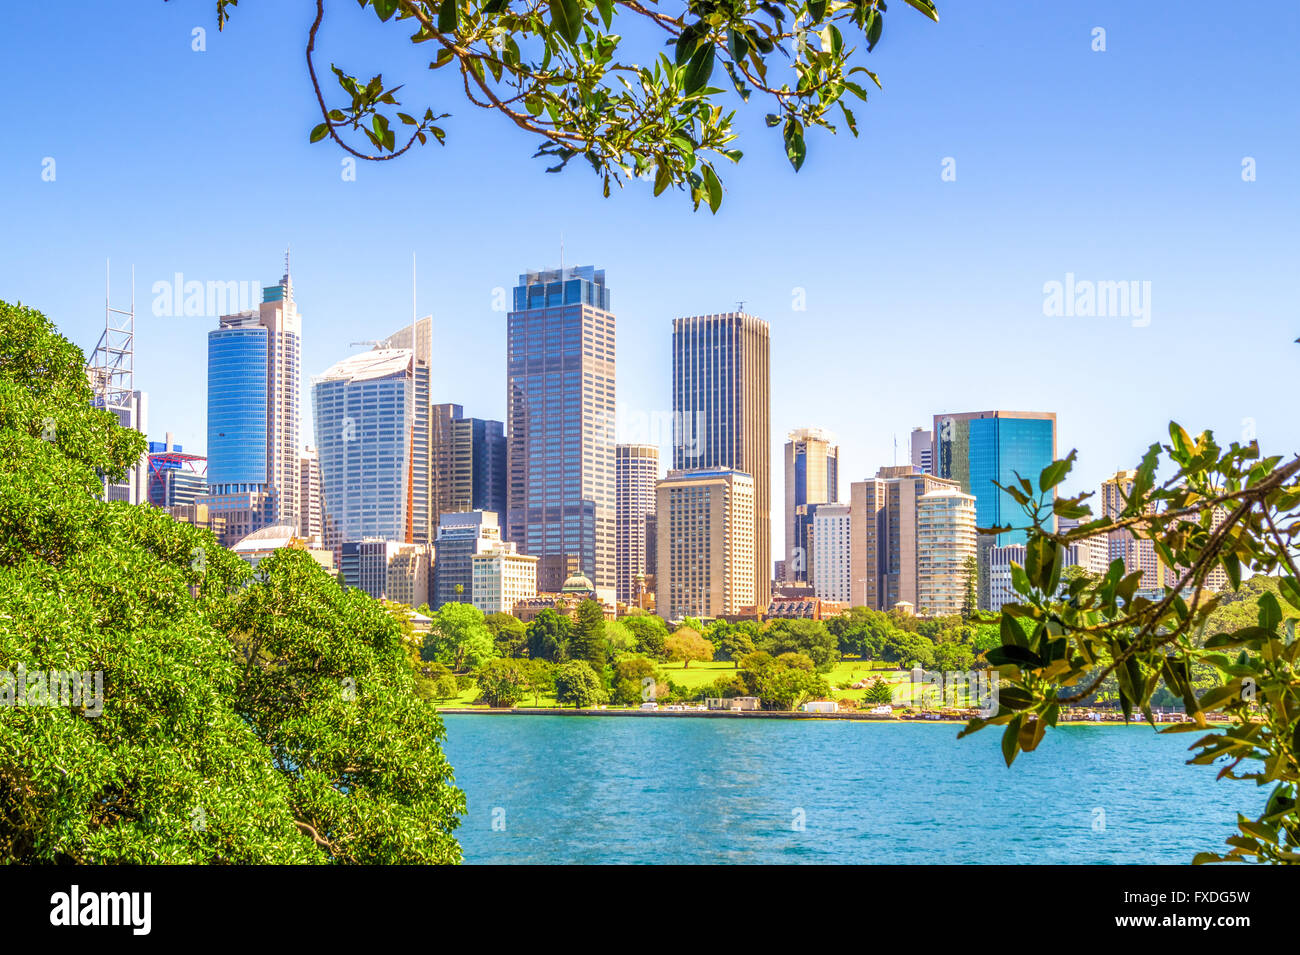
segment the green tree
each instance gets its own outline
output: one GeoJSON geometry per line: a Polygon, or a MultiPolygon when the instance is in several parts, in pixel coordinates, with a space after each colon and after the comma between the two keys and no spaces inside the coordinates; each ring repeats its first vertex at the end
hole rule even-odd
{"type": "Polygon", "coordinates": [[[484,663],[475,671],[474,675],[480,691],[480,698],[489,706],[495,708],[507,708],[515,706],[524,696],[528,688],[527,662],[517,659],[496,659],[484,663]]]}
{"type": "Polygon", "coordinates": [[[434,613],[431,628],[425,638],[423,658],[447,664],[454,671],[473,669],[495,656],[495,645],[492,634],[485,624],[482,612],[471,604],[448,602],[434,613]]]}
{"type": "Polygon", "coordinates": [[[568,643],[568,658],[574,660],[585,660],[595,668],[603,667],[606,660],[604,611],[600,603],[592,599],[586,599],[579,604],[571,630],[568,643]]]}
{"type": "Polygon", "coordinates": [[[876,677],[863,694],[863,703],[870,705],[879,705],[891,703],[893,698],[890,686],[880,677],[876,677]]]}
{"type": "Polygon", "coordinates": [[[500,612],[485,615],[484,624],[492,635],[496,654],[501,657],[521,657],[527,652],[527,632],[524,624],[511,614],[500,612]]]}
{"type": "Polygon", "coordinates": [[[571,623],[568,618],[548,608],[541,610],[538,614],[526,627],[527,643],[529,655],[532,659],[556,662],[565,660],[571,631],[571,623]]]}
{"type": "Polygon", "coordinates": [[[255,575],[207,531],[176,522],[160,509],[100,502],[101,474],[119,476],[144,453],[143,436],[119,427],[112,413],[93,409],[81,352],[58,335],[40,312],[0,302],[0,621],[0,656],[34,671],[65,670],[102,674],[102,706],[10,707],[0,719],[0,859],[25,863],[309,863],[455,862],[461,858],[453,833],[465,805],[440,748],[444,728],[432,706],[416,697],[400,625],[381,605],[356,589],[345,590],[302,550],[283,550],[262,560],[255,575]]]}
{"type": "Polygon", "coordinates": [[[667,660],[665,645],[668,634],[668,629],[662,618],[654,615],[645,614],[625,617],[622,622],[633,634],[636,640],[636,651],[657,660],[667,660]]]}
{"type": "Polygon", "coordinates": [[[812,658],[818,670],[827,671],[840,659],[838,640],[832,635],[822,621],[801,619],[777,619],[768,621],[757,642],[758,647],[776,655],[789,652],[803,653],[812,658]]]}
{"type": "Polygon", "coordinates": [[[1168,445],[1151,444],[1117,513],[1094,519],[1085,494],[1059,498],[1055,492],[1073,466],[1075,452],[1043,469],[1035,484],[1024,478],[1002,489],[1022,506],[1031,523],[1024,566],[1012,565],[1012,579],[1021,602],[1002,607],[1003,645],[985,653],[1001,675],[998,712],[990,718],[972,720],[962,735],[1001,725],[1002,753],[1009,767],[1020,752],[1035,750],[1064,707],[1086,700],[1112,679],[1126,719],[1138,710],[1155,726],[1150,704],[1160,688],[1181,699],[1191,722],[1166,726],[1162,732],[1197,734],[1190,763],[1207,766],[1223,763],[1217,778],[1242,779],[1271,788],[1264,810],[1254,819],[1240,813],[1226,854],[1199,853],[1193,861],[1300,862],[1300,812],[1297,808],[1300,756],[1300,643],[1284,618],[1283,603],[1300,612],[1300,571],[1296,563],[1296,536],[1300,529],[1300,458],[1262,457],[1256,442],[1221,446],[1208,430],[1194,438],[1177,423],[1170,423],[1168,445]],[[1062,589],[1064,552],[1070,544],[1092,536],[1119,534],[1148,541],[1172,578],[1161,596],[1140,594],[1141,572],[1126,573],[1123,560],[1115,560],[1099,581],[1077,576],[1062,589]],[[1266,575],[1275,579],[1257,599],[1255,619],[1232,619],[1229,629],[1210,632],[1216,612],[1232,599],[1213,590],[1211,574],[1220,573],[1239,594],[1245,575],[1266,575]],[[1197,666],[1218,672],[1217,686],[1201,693],[1194,683],[1197,666]],[[1048,529],[1053,515],[1082,522],[1063,534],[1048,529]],[[1209,713],[1226,715],[1228,724],[1210,728],[1209,713]],[[1155,474],[1163,464],[1173,476],[1159,484],[1155,474]]]}
{"type": "Polygon", "coordinates": [[[665,652],[669,660],[683,662],[683,669],[688,668],[691,660],[708,661],[713,659],[714,647],[696,631],[690,628],[681,627],[669,635],[665,642],[665,652]]]}
{"type": "Polygon", "coordinates": [[[545,659],[529,659],[524,674],[524,684],[527,690],[533,694],[534,706],[540,706],[540,698],[543,693],[552,693],[555,689],[554,665],[545,659]]]}
{"type": "Polygon", "coordinates": [[[740,658],[756,649],[755,641],[761,630],[756,621],[740,621],[733,623],[720,619],[712,622],[707,630],[706,637],[715,647],[715,659],[731,660],[738,669],[740,658]]]}
{"type": "Polygon", "coordinates": [[[658,674],[655,663],[647,657],[638,655],[628,655],[619,659],[613,667],[611,702],[622,705],[638,705],[647,699],[645,692],[646,687],[652,687],[654,691],[648,698],[652,700],[659,697],[659,685],[658,674]]]}
{"type": "Polygon", "coordinates": [[[586,661],[574,660],[557,665],[554,670],[554,683],[557,702],[561,705],[571,704],[576,708],[586,708],[593,707],[605,701],[605,693],[600,680],[590,665],[586,661]]]}
{"type": "Polygon", "coordinates": [[[979,575],[978,559],[972,554],[964,560],[962,568],[963,582],[963,601],[961,614],[962,620],[968,620],[978,612],[979,575]]]}

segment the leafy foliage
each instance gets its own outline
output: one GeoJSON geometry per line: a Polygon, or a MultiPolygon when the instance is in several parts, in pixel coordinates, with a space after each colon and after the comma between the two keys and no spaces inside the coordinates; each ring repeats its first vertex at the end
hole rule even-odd
{"type": "Polygon", "coordinates": [[[1163,732],[1197,732],[1192,764],[1223,764],[1218,778],[1243,779],[1272,787],[1265,811],[1254,819],[1241,815],[1227,854],[1201,853],[1194,861],[1300,862],[1300,817],[1295,802],[1300,775],[1300,646],[1292,620],[1284,624],[1283,604],[1300,611],[1300,576],[1296,564],[1296,536],[1300,531],[1300,458],[1261,457],[1257,444],[1220,446],[1209,431],[1194,438],[1173,422],[1168,445],[1153,444],[1143,458],[1122,509],[1112,517],[1093,518],[1084,494],[1044,504],[1067,475],[1075,454],[1044,469],[1035,488],[1027,479],[1008,489],[1032,520],[1024,567],[1013,565],[1013,582],[1022,602],[1003,606],[1002,644],[985,654],[1002,676],[997,714],[970,722],[963,736],[992,725],[1003,726],[1002,751],[1009,766],[1020,752],[1034,750],[1066,706],[1086,699],[1112,677],[1126,718],[1138,710],[1153,724],[1152,699],[1162,689],[1182,700],[1191,722],[1169,726],[1163,732]],[[1063,584],[1063,551],[1071,542],[1099,534],[1131,535],[1147,543],[1175,579],[1160,596],[1142,592],[1140,572],[1126,574],[1123,561],[1115,560],[1102,579],[1077,574],[1063,584]],[[1210,576],[1217,568],[1238,592],[1247,573],[1272,578],[1267,587],[1257,584],[1254,620],[1222,613],[1234,597],[1211,590],[1210,576]],[[1084,521],[1064,534],[1046,529],[1051,514],[1084,521]],[[1194,676],[1207,668],[1218,674],[1217,686],[1198,694],[1194,676]],[[1156,483],[1161,464],[1174,472],[1166,481],[1156,483]],[[1209,715],[1225,720],[1210,729],[1209,715]]]}
{"type": "MultiPolygon", "coordinates": [[[[779,129],[787,158],[797,171],[806,159],[805,131],[843,123],[856,138],[858,122],[848,103],[867,100],[867,82],[880,87],[880,78],[864,65],[855,38],[869,53],[881,39],[887,4],[882,0],[693,0],[664,9],[655,0],[357,0],[393,31],[402,30],[411,44],[430,44],[429,70],[453,68],[459,76],[445,95],[497,113],[536,139],[536,155],[554,163],[547,171],[556,172],[576,157],[588,162],[601,180],[605,195],[629,178],[653,180],[655,196],[671,186],[687,191],[696,209],[704,201],[715,213],[723,199],[717,161],[740,161],[728,86],[742,103],[756,94],[769,104],[766,126],[779,129]],[[644,43],[644,34],[663,40],[664,53],[644,43]],[[624,26],[637,32],[638,48],[618,31],[624,26]],[[781,68],[794,74],[782,80],[781,68]]],[[[308,66],[321,117],[309,136],[312,142],[330,139],[359,159],[388,160],[432,139],[445,144],[447,112],[433,106],[400,109],[399,86],[389,86],[380,71],[367,80],[332,64],[337,105],[328,105],[315,64],[315,46],[324,18],[324,0],[318,0],[307,43],[308,66]]],[[[901,0],[934,21],[939,19],[933,0],[901,0]]],[[[217,0],[218,22],[223,29],[237,0],[217,0]]]]}
{"type": "Polygon", "coordinates": [[[102,672],[103,713],[76,706],[0,706],[0,860],[32,863],[161,863],[455,862],[461,857],[452,833],[465,804],[439,746],[444,730],[435,712],[415,695],[402,627],[382,605],[355,591],[345,591],[302,551],[284,551],[262,561],[255,577],[241,560],[218,546],[212,535],[149,507],[102,503],[99,474],[121,475],[145,451],[142,435],[119,428],[112,413],[92,408],[82,354],[34,310],[0,302],[0,662],[5,670],[102,672]]]}

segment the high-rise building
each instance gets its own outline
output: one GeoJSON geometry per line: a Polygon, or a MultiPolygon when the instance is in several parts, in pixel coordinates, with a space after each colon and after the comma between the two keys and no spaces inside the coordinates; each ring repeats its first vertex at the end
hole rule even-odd
{"type": "Polygon", "coordinates": [[[357,587],[376,599],[387,599],[413,608],[428,603],[430,575],[430,549],[429,545],[374,539],[342,543],[340,568],[347,586],[357,587]]]}
{"type": "MultiPolygon", "coordinates": [[[[896,603],[905,602],[921,608],[918,515],[921,499],[932,492],[961,489],[956,482],[925,474],[912,464],[881,468],[875,477],[852,483],[850,500],[851,542],[850,572],[853,604],[879,610],[890,610],[896,603]]],[[[939,542],[930,536],[925,544],[933,549],[939,542]]]]}
{"type": "Polygon", "coordinates": [[[172,433],[168,432],[163,442],[149,442],[147,455],[148,463],[148,503],[158,507],[169,507],[194,505],[207,494],[206,460],[204,456],[184,453],[182,446],[174,441],[172,433]]]}
{"type": "Polygon", "coordinates": [[[503,423],[495,420],[463,417],[463,406],[447,403],[433,405],[430,415],[431,491],[433,513],[438,514],[477,510],[487,510],[504,514],[507,507],[507,474],[506,469],[507,447],[503,423]]]}
{"type": "Polygon", "coordinates": [[[615,379],[615,321],[604,271],[584,265],[520,274],[507,322],[507,380],[508,506],[505,535],[525,553],[545,559],[548,555],[576,555],[604,602],[616,600],[615,379]]]}
{"type": "Polygon", "coordinates": [[[916,610],[919,615],[942,616],[958,614],[968,607],[967,595],[970,591],[970,574],[975,570],[976,548],[976,509],[974,496],[963,493],[954,487],[943,487],[921,495],[916,502],[916,610]]]}
{"type": "Polygon", "coordinates": [[[837,501],[839,495],[838,474],[839,449],[828,433],[818,428],[801,428],[790,432],[784,449],[785,471],[785,570],[788,582],[807,582],[812,579],[810,575],[812,556],[808,540],[817,505],[837,501]]]}
{"type": "Polygon", "coordinates": [[[299,469],[300,535],[305,539],[314,539],[323,546],[326,539],[319,459],[317,452],[309,446],[301,451],[299,457],[299,469]]]}
{"type": "MultiPolygon", "coordinates": [[[[1140,571],[1142,575],[1140,589],[1148,595],[1163,595],[1165,587],[1176,587],[1182,575],[1176,569],[1168,566],[1158,557],[1152,539],[1137,536],[1128,528],[1110,531],[1108,538],[1110,560],[1118,559],[1124,561],[1125,575],[1140,571]]],[[[1126,508],[1137,477],[1137,470],[1119,470],[1102,482],[1100,490],[1100,517],[1117,519],[1126,508]]],[[[1228,577],[1222,566],[1216,564],[1205,577],[1205,589],[1215,591],[1227,589],[1228,577]]],[[[1223,508],[1215,508],[1210,527],[1217,527],[1228,515],[1223,508]]]]}
{"type": "Polygon", "coordinates": [[[208,494],[203,502],[227,517],[227,536],[237,540],[263,527],[299,521],[299,422],[301,318],[295,303],[287,255],[285,273],[278,285],[265,288],[260,307],[220,317],[218,325],[208,336],[208,494]]]}
{"type": "Polygon", "coordinates": [[[428,404],[420,398],[428,395],[429,363],[420,353],[421,337],[417,328],[415,349],[406,344],[412,338],[408,329],[378,343],[369,351],[342,360],[312,380],[313,415],[325,519],[332,548],[343,542],[371,539],[424,544],[430,539],[429,508],[428,404]]]}
{"type": "Polygon", "coordinates": [[[933,432],[915,426],[910,433],[910,463],[918,467],[925,473],[933,473],[932,463],[933,453],[933,432]]]}
{"type": "Polygon", "coordinates": [[[656,612],[669,621],[687,617],[712,618],[718,615],[767,610],[755,604],[754,484],[751,475],[730,469],[671,471],[657,486],[658,572],[656,576],[656,612]]]}
{"type": "Polygon", "coordinates": [[[501,540],[498,515],[493,512],[471,511],[445,514],[440,516],[435,547],[433,592],[431,605],[434,610],[447,603],[474,603],[473,557],[498,545],[501,540]]]}
{"type": "Polygon", "coordinates": [[[1037,490],[1038,475],[1056,458],[1056,415],[1050,412],[987,411],[936,415],[934,421],[936,452],[933,472],[936,476],[957,481],[962,491],[975,496],[978,527],[985,528],[1007,525],[1014,529],[997,536],[996,545],[1026,542],[1025,528],[1031,523],[1015,500],[998,488],[994,482],[1006,486],[1017,484],[1020,476],[1030,481],[1037,490]]]}
{"type": "Polygon", "coordinates": [[[816,597],[827,601],[848,602],[852,599],[851,537],[851,506],[838,503],[826,503],[817,506],[813,520],[812,541],[812,563],[816,570],[813,582],[816,597]]]}
{"type": "Polygon", "coordinates": [[[517,553],[515,543],[499,541],[482,551],[471,556],[472,574],[472,604],[485,614],[496,613],[511,613],[519,601],[537,597],[536,579],[538,558],[517,553]]]}
{"type": "MultiPolygon", "coordinates": [[[[673,351],[674,469],[726,469],[739,471],[752,476],[754,499],[754,603],[763,610],[770,604],[772,559],[771,536],[770,332],[768,323],[742,312],[675,318],[673,325],[673,351]]],[[[665,522],[660,520],[660,542],[664,542],[665,522]]],[[[668,559],[662,549],[659,556],[661,563],[668,559]]],[[[666,615],[670,608],[660,606],[659,612],[666,615]]],[[[658,591],[665,592],[662,580],[658,591]]]]}
{"type": "Polygon", "coordinates": [[[620,444],[616,446],[616,558],[617,600],[625,604],[634,604],[637,594],[636,576],[651,573],[647,565],[647,519],[654,515],[656,504],[656,485],[659,479],[659,449],[656,445],[620,444]]]}

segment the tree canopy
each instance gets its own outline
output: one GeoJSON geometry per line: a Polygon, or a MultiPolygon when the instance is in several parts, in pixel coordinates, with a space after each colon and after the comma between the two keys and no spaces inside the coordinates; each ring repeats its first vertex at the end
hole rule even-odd
{"type": "Polygon", "coordinates": [[[415,695],[401,627],[382,605],[354,589],[345,591],[304,552],[286,549],[261,561],[255,574],[204,530],[176,522],[159,509],[100,501],[100,472],[118,477],[144,453],[144,436],[119,427],[112,413],[92,408],[82,354],[34,310],[0,302],[0,618],[0,653],[10,689],[16,676],[75,671],[102,675],[102,707],[10,704],[0,708],[0,859],[32,863],[167,863],[454,862],[461,858],[453,832],[466,806],[439,746],[445,731],[433,708],[415,695]]]}

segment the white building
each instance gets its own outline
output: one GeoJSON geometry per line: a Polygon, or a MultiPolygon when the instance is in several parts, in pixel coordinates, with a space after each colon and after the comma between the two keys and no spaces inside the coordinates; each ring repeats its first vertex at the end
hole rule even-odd
{"type": "Polygon", "coordinates": [[[348,586],[357,587],[377,599],[387,599],[412,607],[417,607],[429,601],[432,554],[433,548],[429,545],[370,538],[341,544],[340,568],[348,586]]]}
{"type": "Polygon", "coordinates": [[[922,495],[916,501],[917,602],[920,613],[932,616],[960,614],[966,602],[968,565],[977,555],[976,512],[976,498],[949,486],[922,495]]]}
{"type": "Polygon", "coordinates": [[[485,614],[496,613],[511,613],[517,601],[537,597],[537,571],[538,557],[518,554],[514,542],[497,542],[486,550],[471,556],[472,572],[472,604],[485,614]]]}
{"type": "MultiPolygon", "coordinates": [[[[1023,567],[1026,559],[1026,547],[1022,544],[990,547],[989,552],[988,575],[989,609],[997,613],[1005,603],[1018,603],[1021,598],[1012,585],[1011,566],[1013,562],[1023,567]]],[[[1065,549],[1062,567],[1078,566],[1091,574],[1099,576],[1106,574],[1109,564],[1110,543],[1105,535],[1076,541],[1065,549]]]]}
{"type": "Polygon", "coordinates": [[[851,557],[851,508],[848,504],[828,503],[819,506],[814,514],[812,534],[812,565],[815,570],[813,580],[816,596],[820,599],[847,603],[852,600],[850,563],[851,557]]]}

